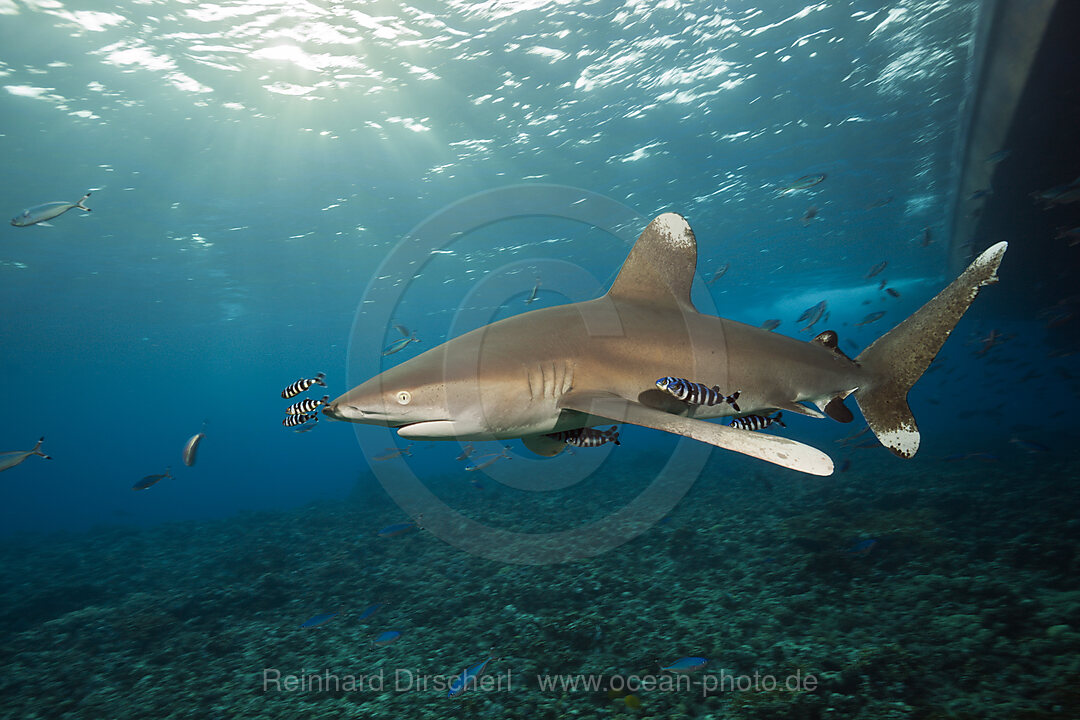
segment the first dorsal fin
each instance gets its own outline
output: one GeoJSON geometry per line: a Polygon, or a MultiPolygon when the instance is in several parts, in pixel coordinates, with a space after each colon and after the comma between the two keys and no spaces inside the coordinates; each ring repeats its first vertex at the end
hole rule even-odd
{"type": "Polygon", "coordinates": [[[665,213],[655,218],[640,235],[608,293],[612,298],[644,301],[655,304],[674,304],[681,308],[693,310],[690,293],[697,262],[696,239],[687,221],[678,213],[665,213]]]}

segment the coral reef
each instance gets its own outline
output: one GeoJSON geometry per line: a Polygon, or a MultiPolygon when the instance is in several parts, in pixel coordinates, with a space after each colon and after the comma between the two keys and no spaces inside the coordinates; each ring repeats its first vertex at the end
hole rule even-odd
{"type": "MultiPolygon", "coordinates": [[[[444,717],[451,701],[485,717],[885,718],[1046,720],[1080,715],[1080,580],[1075,549],[1080,530],[1075,467],[1064,462],[1051,474],[1023,478],[963,465],[906,464],[866,464],[861,470],[821,479],[734,474],[711,464],[683,502],[661,523],[624,545],[590,560],[551,566],[503,565],[459,552],[426,531],[379,539],[375,530],[404,518],[391,501],[364,491],[349,501],[213,521],[8,540],[0,545],[0,697],[9,716],[23,718],[266,717],[444,717]],[[416,686],[425,675],[454,675],[492,650],[490,677],[509,683],[450,701],[436,689],[416,686]],[[708,657],[710,665],[675,688],[624,685],[633,678],[658,678],[659,663],[686,655],[708,657]],[[323,683],[291,690],[267,681],[267,669],[323,683]],[[375,632],[402,630],[402,639],[388,647],[372,647],[375,632]],[[769,675],[781,684],[734,687],[735,678],[769,675]],[[309,616],[343,611],[315,629],[298,627],[309,616]],[[784,688],[785,677],[815,677],[815,687],[784,688]],[[546,683],[555,678],[598,678],[597,686],[546,683]],[[361,610],[377,600],[386,605],[369,618],[358,619],[361,610]],[[362,678],[357,688],[336,684],[329,676],[362,678]],[[732,686],[705,686],[729,676],[732,686]]],[[[560,521],[569,496],[580,519],[609,511],[611,478],[524,502],[520,493],[496,486],[479,492],[457,477],[440,480],[440,490],[483,521],[535,532],[560,521]]],[[[633,492],[640,479],[618,478],[622,492],[633,492]]]]}

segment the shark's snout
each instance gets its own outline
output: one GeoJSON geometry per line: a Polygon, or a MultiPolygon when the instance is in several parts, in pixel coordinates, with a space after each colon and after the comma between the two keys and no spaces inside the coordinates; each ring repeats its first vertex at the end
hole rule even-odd
{"type": "Polygon", "coordinates": [[[359,408],[351,407],[347,408],[339,403],[338,400],[325,405],[322,411],[324,415],[334,420],[345,421],[356,419],[365,415],[359,408]]]}

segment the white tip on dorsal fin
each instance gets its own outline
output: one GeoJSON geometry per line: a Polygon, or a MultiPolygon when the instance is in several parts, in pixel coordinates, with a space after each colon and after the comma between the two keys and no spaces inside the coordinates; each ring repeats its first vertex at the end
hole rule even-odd
{"type": "Polygon", "coordinates": [[[675,213],[665,213],[655,218],[640,235],[619,273],[608,294],[617,299],[641,300],[656,304],[674,303],[682,308],[694,310],[690,297],[690,292],[697,261],[696,239],[688,223],[682,216],[675,213]]]}

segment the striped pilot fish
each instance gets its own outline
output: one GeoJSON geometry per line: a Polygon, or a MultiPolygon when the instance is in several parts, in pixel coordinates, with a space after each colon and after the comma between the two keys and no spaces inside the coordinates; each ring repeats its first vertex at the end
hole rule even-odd
{"type": "Polygon", "coordinates": [[[620,445],[617,425],[605,430],[601,430],[597,428],[581,428],[548,434],[548,437],[579,447],[598,447],[609,442],[620,445]]]}
{"type": "Polygon", "coordinates": [[[315,384],[326,387],[325,378],[325,374],[320,372],[313,378],[307,378],[298,380],[286,387],[281,393],[282,399],[289,399],[298,395],[306,390],[315,384]]]}
{"type": "Polygon", "coordinates": [[[737,412],[741,411],[736,401],[740,394],[740,390],[729,396],[723,394],[718,386],[711,387],[682,378],[669,377],[657,379],[656,384],[658,388],[691,405],[701,405],[712,406],[727,403],[737,412]]]}
{"type": "Polygon", "coordinates": [[[312,420],[318,421],[318,415],[314,414],[291,414],[282,420],[282,425],[286,427],[295,427],[312,420]]]}
{"type": "Polygon", "coordinates": [[[285,413],[294,416],[313,412],[321,405],[329,401],[329,395],[324,395],[321,399],[317,400],[310,398],[304,399],[286,408],[285,413]]]}
{"type": "Polygon", "coordinates": [[[763,430],[775,423],[782,427],[786,427],[785,423],[781,420],[782,412],[777,412],[775,416],[747,415],[732,419],[730,426],[734,428],[746,430],[763,430]]]}

